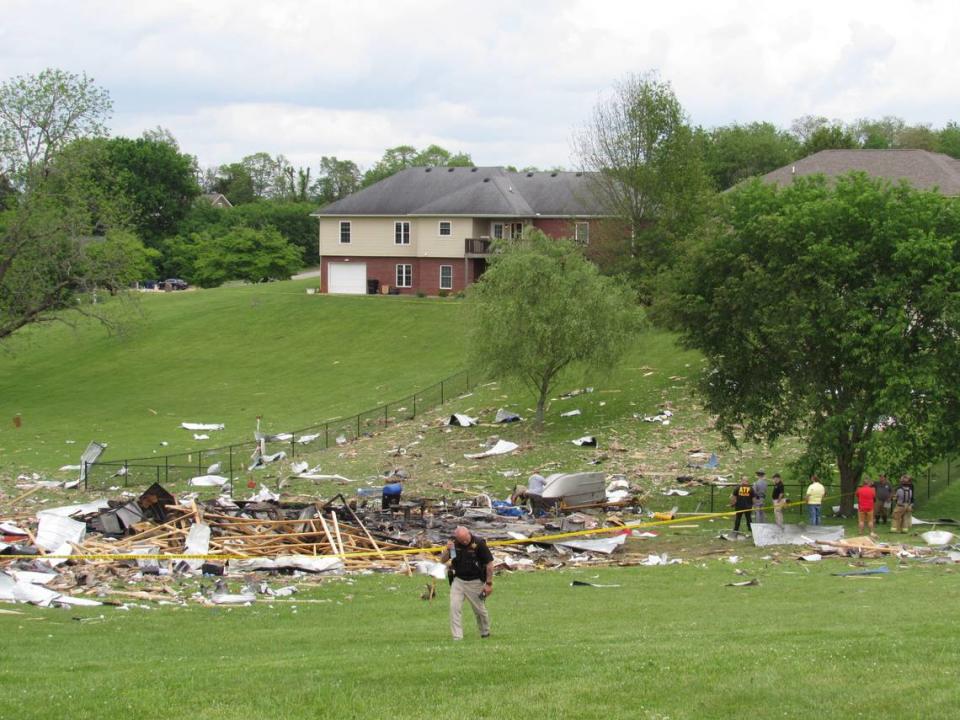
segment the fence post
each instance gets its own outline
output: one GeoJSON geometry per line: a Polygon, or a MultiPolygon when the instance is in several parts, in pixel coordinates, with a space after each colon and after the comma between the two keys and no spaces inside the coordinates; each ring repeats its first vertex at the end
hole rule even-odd
{"type": "Polygon", "coordinates": [[[360,428],[361,426],[360,414],[358,414],[357,417],[357,429],[356,438],[359,439],[361,434],[360,428]]]}
{"type": "Polygon", "coordinates": [[[716,486],[711,484],[710,489],[711,489],[710,496],[710,512],[713,513],[715,512],[714,508],[715,506],[714,499],[716,486]]]}
{"type": "Polygon", "coordinates": [[[324,449],[329,449],[329,424],[325,422],[324,427],[325,444],[324,449]]]}
{"type": "Polygon", "coordinates": [[[384,426],[387,427],[389,423],[388,409],[388,405],[384,405],[384,426]]]}
{"type": "Polygon", "coordinates": [[[231,498],[233,495],[233,445],[228,446],[228,474],[230,485],[230,492],[231,498]]]}
{"type": "Polygon", "coordinates": [[[291,458],[294,458],[296,450],[295,451],[296,436],[294,432],[291,436],[290,445],[291,443],[291,458]]]}
{"type": "Polygon", "coordinates": [[[86,491],[88,488],[88,484],[89,464],[85,459],[83,462],[83,468],[84,490],[86,491]]]}
{"type": "Polygon", "coordinates": [[[203,475],[202,462],[203,455],[203,451],[199,449],[198,453],[198,466],[197,464],[198,475],[203,475]]]}
{"type": "Polygon", "coordinates": [[[443,405],[445,401],[444,400],[444,382],[445,381],[441,380],[440,385],[440,404],[443,405]]]}
{"type": "Polygon", "coordinates": [[[411,420],[412,419],[416,418],[417,413],[416,402],[416,393],[415,393],[412,399],[413,413],[411,420]]]}

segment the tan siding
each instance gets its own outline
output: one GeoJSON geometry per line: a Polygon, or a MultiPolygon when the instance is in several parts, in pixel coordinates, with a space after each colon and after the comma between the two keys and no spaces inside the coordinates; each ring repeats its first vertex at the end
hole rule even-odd
{"type": "Polygon", "coordinates": [[[464,254],[464,238],[473,237],[474,221],[470,218],[455,217],[449,218],[323,218],[319,219],[319,248],[321,256],[339,257],[346,256],[377,257],[413,257],[462,258],[464,254]],[[407,220],[411,223],[410,245],[396,245],[394,238],[394,223],[398,220],[407,220]],[[339,241],[340,219],[351,221],[351,243],[342,245],[339,241]],[[451,224],[451,235],[440,237],[439,232],[439,220],[449,220],[451,224]]]}
{"type": "Polygon", "coordinates": [[[319,220],[320,256],[332,256],[413,257],[417,255],[417,229],[415,220],[411,220],[411,241],[409,245],[397,245],[394,240],[394,221],[400,218],[328,218],[324,217],[319,220]],[[340,219],[351,221],[351,243],[342,245],[339,240],[340,219]]]}
{"type": "Polygon", "coordinates": [[[473,224],[472,219],[459,217],[443,218],[432,218],[418,218],[413,220],[418,240],[417,255],[424,258],[437,257],[457,257],[462,258],[464,254],[464,240],[468,237],[472,237],[473,224]],[[441,220],[451,222],[451,236],[439,236],[439,224],[441,220]]]}

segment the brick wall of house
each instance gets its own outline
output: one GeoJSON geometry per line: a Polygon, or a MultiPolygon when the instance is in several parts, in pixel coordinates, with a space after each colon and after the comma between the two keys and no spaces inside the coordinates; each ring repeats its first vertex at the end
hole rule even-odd
{"type": "Polygon", "coordinates": [[[328,289],[328,265],[339,262],[365,263],[367,279],[378,279],[381,287],[385,286],[396,287],[396,265],[401,264],[412,264],[412,288],[398,288],[401,294],[414,294],[419,291],[429,295],[438,295],[440,291],[440,269],[444,264],[452,267],[453,288],[447,292],[457,293],[475,279],[474,261],[468,261],[468,275],[465,279],[465,261],[461,258],[399,258],[355,256],[357,257],[323,257],[321,264],[321,292],[326,293],[328,289]]]}
{"type": "Polygon", "coordinates": [[[542,231],[549,236],[556,239],[561,238],[574,238],[574,226],[572,220],[561,218],[537,218],[533,220],[533,226],[542,231]]]}

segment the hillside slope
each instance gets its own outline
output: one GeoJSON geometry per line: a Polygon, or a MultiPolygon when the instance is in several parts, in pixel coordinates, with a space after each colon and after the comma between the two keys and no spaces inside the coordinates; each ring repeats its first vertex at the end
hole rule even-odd
{"type": "Polygon", "coordinates": [[[263,417],[266,429],[283,430],[357,412],[431,384],[463,367],[465,361],[460,301],[390,297],[336,297],[305,294],[317,281],[309,280],[142,296],[138,315],[122,335],[110,335],[94,322],[82,322],[75,328],[57,324],[32,328],[13,339],[0,355],[0,393],[3,415],[0,425],[0,471],[49,470],[77,460],[89,440],[109,443],[108,455],[151,455],[250,439],[258,415],[263,417]],[[178,426],[182,421],[225,423],[226,429],[199,443],[178,426]]]}

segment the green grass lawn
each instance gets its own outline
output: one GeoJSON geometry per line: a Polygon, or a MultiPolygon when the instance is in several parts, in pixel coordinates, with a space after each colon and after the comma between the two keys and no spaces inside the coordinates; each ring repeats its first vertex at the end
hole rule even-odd
{"type": "Polygon", "coordinates": [[[353,413],[404,396],[465,366],[460,301],[388,297],[309,296],[305,292],[315,279],[204,291],[143,295],[140,304],[141,317],[128,324],[123,335],[109,335],[95,323],[82,323],[75,329],[60,324],[32,328],[15,337],[0,355],[0,392],[4,416],[0,425],[0,471],[47,470],[78,461],[80,453],[90,439],[110,443],[106,457],[134,457],[251,440],[257,414],[263,416],[266,430],[277,433],[353,413]],[[183,421],[226,423],[226,429],[200,444],[178,425],[183,421]],[[21,428],[14,427],[13,416],[20,415],[21,428]]]}
{"type": "Polygon", "coordinates": [[[850,569],[841,559],[806,567],[795,561],[749,560],[738,566],[760,580],[760,587],[725,587],[726,583],[745,579],[723,560],[710,556],[681,566],[568,570],[498,577],[490,604],[494,637],[481,642],[472,626],[460,644],[447,637],[446,587],[432,605],[418,599],[423,579],[381,575],[328,583],[286,602],[231,609],[94,609],[63,611],[23,608],[22,616],[0,616],[5,658],[0,674],[0,718],[166,718],[188,714],[208,718],[493,718],[516,717],[645,718],[951,717],[959,701],[954,668],[960,658],[950,609],[960,600],[960,577],[948,567],[890,564],[892,573],[879,579],[840,578],[829,573],[850,569]],[[620,585],[616,588],[569,587],[572,579],[620,585]]]}

